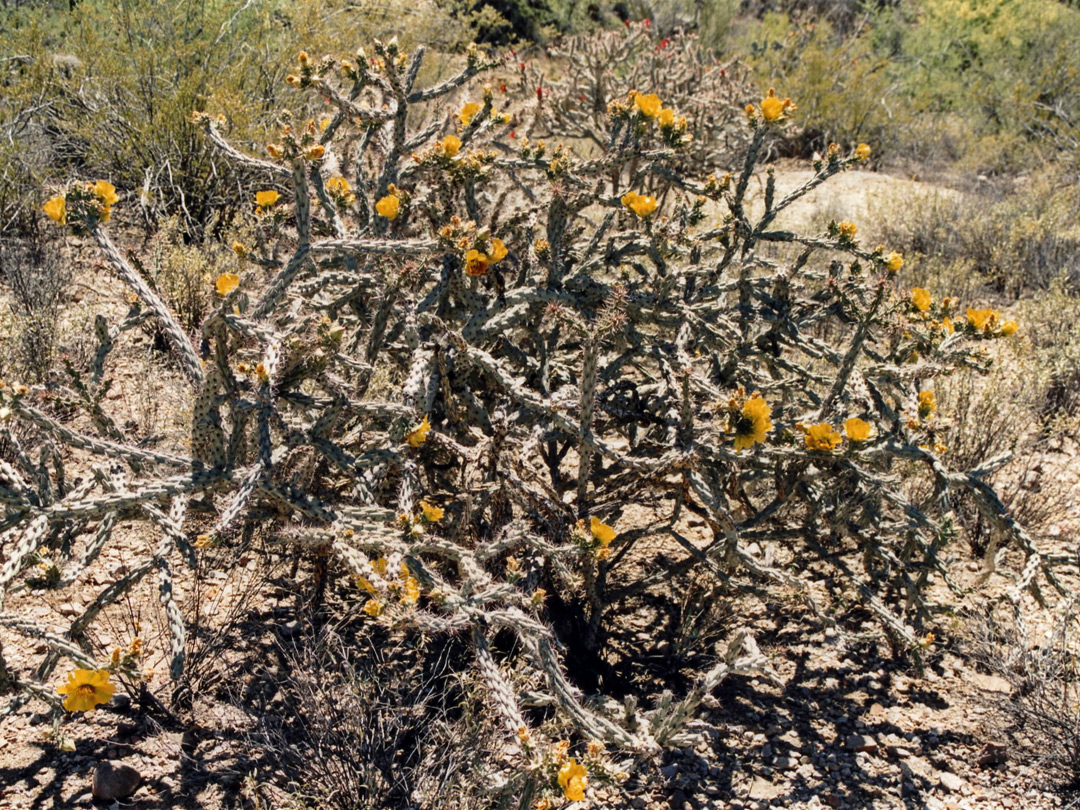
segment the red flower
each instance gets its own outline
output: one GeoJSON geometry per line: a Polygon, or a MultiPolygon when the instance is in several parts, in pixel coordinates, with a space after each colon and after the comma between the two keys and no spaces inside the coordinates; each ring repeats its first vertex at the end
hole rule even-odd
{"type": "Polygon", "coordinates": [[[643,26],[648,27],[652,26],[651,25],[651,21],[648,17],[642,20],[642,22],[643,26]]]}
{"type": "Polygon", "coordinates": [[[543,89],[540,85],[536,89],[536,93],[538,100],[542,100],[543,96],[543,89]]]}
{"type": "Polygon", "coordinates": [[[667,38],[665,38],[661,40],[660,44],[660,48],[662,49],[666,49],[671,41],[667,38]]]}
{"type": "Polygon", "coordinates": [[[513,131],[513,130],[509,133],[509,137],[514,138],[516,138],[516,131],[513,131]]]}
{"type": "Polygon", "coordinates": [[[519,64],[519,68],[521,72],[525,71],[526,66],[524,62],[520,62],[519,64]]]}
{"type": "Polygon", "coordinates": [[[500,91],[504,93],[507,91],[507,87],[505,83],[501,83],[503,84],[500,84],[500,91]]]}

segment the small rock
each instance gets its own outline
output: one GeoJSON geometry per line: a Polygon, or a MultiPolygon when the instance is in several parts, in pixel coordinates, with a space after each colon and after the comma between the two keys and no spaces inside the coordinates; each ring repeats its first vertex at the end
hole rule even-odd
{"type": "Polygon", "coordinates": [[[964,784],[963,780],[955,774],[944,772],[939,775],[939,784],[943,787],[951,792],[958,792],[963,788],[964,784]]]}
{"type": "Polygon", "coordinates": [[[130,696],[123,692],[116,692],[108,703],[105,708],[109,710],[122,713],[127,711],[131,706],[132,701],[130,696]]]}
{"type": "Polygon", "coordinates": [[[848,737],[846,743],[846,747],[850,750],[872,754],[876,753],[878,749],[878,745],[875,739],[868,735],[853,734],[848,737]]]}
{"type": "Polygon", "coordinates": [[[976,758],[977,764],[982,768],[998,765],[1006,762],[1008,758],[1008,745],[998,742],[987,742],[980,751],[976,758]]]}
{"type": "Polygon", "coordinates": [[[133,794],[138,788],[142,781],[142,776],[136,769],[123,763],[112,760],[108,760],[98,764],[93,774],[92,791],[94,798],[105,801],[113,801],[125,798],[133,794]]]}

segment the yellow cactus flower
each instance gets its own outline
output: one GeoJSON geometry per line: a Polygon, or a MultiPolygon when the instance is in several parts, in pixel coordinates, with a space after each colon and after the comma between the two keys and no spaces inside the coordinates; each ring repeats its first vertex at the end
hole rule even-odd
{"type": "Polygon", "coordinates": [[[198,549],[207,549],[215,547],[217,544],[215,537],[208,534],[201,534],[196,537],[194,544],[194,547],[198,549]]]}
{"type": "Polygon", "coordinates": [[[662,103],[660,97],[656,94],[649,94],[647,95],[636,93],[634,95],[634,103],[637,109],[647,118],[652,119],[657,117],[661,113],[662,103]]]}
{"type": "Polygon", "coordinates": [[[444,510],[437,506],[432,505],[425,501],[421,501],[420,504],[422,515],[424,520],[430,523],[435,523],[442,519],[444,515],[444,510]]]}
{"type": "Polygon", "coordinates": [[[934,392],[929,390],[924,390],[919,393],[918,398],[918,413],[921,419],[925,419],[931,415],[936,409],[936,402],[934,392]]]}
{"type": "Polygon", "coordinates": [[[378,592],[371,582],[365,577],[361,575],[355,575],[353,579],[358,588],[363,590],[373,596],[377,595],[378,592]]]}
{"type": "Polygon", "coordinates": [[[865,143],[860,143],[855,150],[855,156],[858,161],[866,161],[869,157],[871,153],[871,147],[865,143]]]}
{"type": "Polygon", "coordinates": [[[761,104],[762,114],[763,118],[767,121],[775,121],[781,116],[783,108],[782,100],[774,96],[770,96],[762,100],[761,104]]]}
{"type": "Polygon", "coordinates": [[[622,204],[634,212],[640,218],[646,218],[654,212],[658,204],[654,197],[645,195],[641,195],[631,191],[623,195],[621,199],[622,204]]]}
{"type": "Polygon", "coordinates": [[[322,145],[317,145],[308,149],[305,153],[305,158],[311,161],[319,160],[325,155],[325,147],[322,145]]]}
{"type": "Polygon", "coordinates": [[[657,118],[658,124],[663,127],[671,127],[676,125],[676,119],[673,108],[666,108],[661,110],[657,118]]]}
{"type": "Polygon", "coordinates": [[[100,704],[107,703],[112,697],[116,687],[109,682],[111,674],[106,670],[76,669],[69,674],[67,683],[57,689],[58,693],[67,696],[63,703],[64,709],[71,712],[80,711],[90,711],[100,704]]]}
{"type": "Polygon", "coordinates": [[[857,227],[855,223],[845,221],[839,222],[839,236],[842,241],[851,241],[854,239],[857,232],[857,227]]]}
{"type": "MultiPolygon", "coordinates": [[[[225,273],[218,276],[216,280],[216,287],[217,291],[220,295],[225,296],[238,288],[240,279],[238,275],[231,273],[225,273]]],[[[237,251],[238,255],[242,255],[241,251],[237,251]]],[[[234,251],[236,246],[234,244],[234,251]]]]}
{"type": "Polygon", "coordinates": [[[558,783],[567,799],[573,801],[582,801],[585,797],[584,791],[588,784],[586,767],[571,758],[558,770],[558,783]]]}
{"type": "Polygon", "coordinates": [[[491,241],[492,246],[487,259],[493,264],[497,263],[507,256],[508,251],[503,242],[497,238],[492,238],[491,241]]]}
{"type": "Polygon", "coordinates": [[[911,299],[916,308],[921,312],[928,312],[932,303],[932,296],[928,290],[921,288],[913,288],[911,291],[911,299]]]}
{"type": "Polygon", "coordinates": [[[604,523],[594,516],[590,521],[590,530],[592,535],[601,545],[605,547],[611,543],[617,535],[614,529],[610,526],[604,523]]]}
{"type": "Polygon", "coordinates": [[[265,148],[270,156],[275,159],[280,159],[284,153],[282,147],[272,143],[268,143],[265,148]]]}
{"type": "Polygon", "coordinates": [[[953,322],[951,317],[946,316],[942,321],[942,331],[946,334],[950,335],[954,333],[955,330],[953,322]]]}
{"type": "Polygon", "coordinates": [[[256,365],[255,370],[256,375],[259,380],[264,383],[269,381],[270,377],[268,370],[262,362],[261,362],[256,365]]]}
{"type": "Polygon", "coordinates": [[[373,599],[369,599],[361,609],[370,616],[377,617],[383,613],[385,605],[381,600],[373,599]]]}
{"type": "Polygon", "coordinates": [[[393,194],[382,197],[376,204],[376,210],[379,215],[390,220],[394,220],[398,215],[400,208],[400,200],[398,196],[393,194]]]}
{"type": "Polygon", "coordinates": [[[351,187],[347,179],[339,176],[329,178],[326,182],[326,188],[333,194],[339,196],[343,196],[350,193],[351,187]]]}
{"type": "Polygon", "coordinates": [[[119,202],[119,198],[113,185],[105,180],[99,180],[93,185],[92,190],[95,196],[99,197],[106,206],[110,206],[119,202]]]}
{"type": "Polygon", "coordinates": [[[419,426],[406,434],[405,441],[410,447],[417,448],[426,441],[429,432],[431,428],[427,415],[426,414],[419,426]]]}
{"type": "Polygon", "coordinates": [[[234,252],[238,257],[243,258],[247,255],[247,248],[242,242],[238,241],[234,241],[232,248],[234,252]]]}
{"type": "Polygon", "coordinates": [[[873,430],[871,425],[867,422],[857,417],[853,417],[846,420],[844,424],[846,434],[849,439],[853,441],[860,442],[866,441],[871,438],[873,430]]]}
{"type": "Polygon", "coordinates": [[[807,428],[805,435],[805,444],[808,449],[820,451],[831,451],[842,443],[842,436],[828,423],[820,423],[807,428]]]}
{"type": "Polygon", "coordinates": [[[451,158],[457,155],[461,146],[461,139],[453,135],[448,135],[438,142],[438,146],[446,157],[451,158]]]}
{"type": "Polygon", "coordinates": [[[488,256],[484,253],[475,249],[470,249],[466,254],[466,271],[468,275],[473,276],[484,275],[487,271],[489,264],[488,256]]]}
{"type": "Polygon", "coordinates": [[[967,308],[966,314],[968,322],[977,330],[988,332],[992,331],[996,326],[1000,315],[993,308],[988,308],[979,310],[971,308],[967,308]]]}
{"type": "Polygon", "coordinates": [[[779,120],[784,117],[787,113],[796,109],[790,98],[781,99],[776,96],[774,88],[770,88],[766,97],[761,101],[760,106],[763,119],[767,122],[774,122],[779,120]]]}
{"type": "Polygon", "coordinates": [[[893,251],[884,257],[887,270],[891,273],[896,273],[903,267],[904,263],[903,255],[899,252],[893,251]]]}
{"type": "Polygon", "coordinates": [[[265,208],[274,205],[280,198],[280,194],[275,190],[258,191],[255,196],[256,205],[261,208],[265,208]]]}
{"type": "Polygon", "coordinates": [[[403,585],[400,599],[403,604],[410,605],[415,604],[419,601],[420,591],[420,586],[418,580],[411,576],[407,576],[403,585]]]}
{"type": "Polygon", "coordinates": [[[458,116],[463,127],[468,127],[476,113],[480,112],[484,106],[475,102],[471,102],[465,104],[458,116]]]}
{"type": "Polygon", "coordinates": [[[1016,333],[1018,329],[1018,322],[1010,320],[1005,322],[1001,327],[1000,332],[1003,336],[1010,336],[1016,333]]]}
{"type": "Polygon", "coordinates": [[[735,434],[735,451],[752,448],[755,443],[764,443],[767,433],[773,428],[770,418],[771,410],[760,394],[756,394],[743,404],[732,426],[735,434]]]}
{"type": "Polygon", "coordinates": [[[46,214],[53,220],[59,224],[66,225],[66,201],[63,196],[57,195],[47,201],[43,208],[46,214]]]}

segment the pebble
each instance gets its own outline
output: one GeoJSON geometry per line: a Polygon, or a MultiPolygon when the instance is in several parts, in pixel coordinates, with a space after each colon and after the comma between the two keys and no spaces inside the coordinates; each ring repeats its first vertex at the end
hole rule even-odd
{"type": "Polygon", "coordinates": [[[939,784],[943,787],[951,792],[959,792],[964,786],[964,781],[957,775],[948,772],[944,772],[939,775],[939,784]]]}
{"type": "Polygon", "coordinates": [[[846,743],[847,748],[856,752],[876,753],[878,749],[878,743],[872,736],[866,735],[853,734],[848,737],[846,743]]]}
{"type": "Polygon", "coordinates": [[[95,799],[106,801],[115,801],[132,795],[138,788],[142,781],[142,775],[134,768],[116,760],[107,760],[98,764],[94,771],[92,785],[92,793],[95,799]]]}

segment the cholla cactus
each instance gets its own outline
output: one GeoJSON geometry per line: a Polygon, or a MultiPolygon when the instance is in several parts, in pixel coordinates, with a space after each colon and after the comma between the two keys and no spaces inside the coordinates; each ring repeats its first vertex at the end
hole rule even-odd
{"type": "MultiPolygon", "coordinates": [[[[19,454],[21,469],[4,465],[4,589],[15,583],[32,551],[97,519],[64,563],[63,582],[72,582],[109,540],[120,511],[144,516],[162,530],[158,549],[105,590],[62,639],[4,613],[0,623],[44,638],[53,650],[35,678],[8,678],[34,694],[63,655],[91,667],[78,639],[96,613],[142,577],[156,571],[172,634],[173,678],[183,671],[184,625],[170,588],[173,555],[189,561],[206,545],[231,544],[243,529],[276,513],[281,541],[330,552],[353,581],[369,619],[434,634],[468,631],[493,702],[533,774],[557,767],[536,740],[520,698],[487,640],[495,630],[515,633],[524,652],[518,661],[584,736],[624,749],[649,750],[675,742],[697,705],[727,674],[763,666],[752,639],[740,633],[724,660],[684,697],[643,713],[584,697],[565,676],[561,645],[548,624],[545,597],[580,606],[589,632],[574,656],[596,651],[611,617],[637,595],[697,568],[736,586],[748,577],[792,588],[827,622],[830,614],[796,570],[823,565],[874,612],[897,644],[917,652],[933,574],[953,585],[941,549],[954,535],[951,493],[968,490],[1027,562],[1014,590],[1058,581],[983,478],[1000,460],[967,471],[951,471],[941,447],[933,384],[952,369],[983,364],[981,344],[1016,331],[993,314],[893,284],[901,255],[861,244],[852,222],[807,235],[773,228],[778,215],[813,188],[867,156],[868,148],[830,149],[807,184],[778,200],[770,174],[762,211],[752,214],[745,195],[761,153],[794,106],[771,92],[739,114],[746,142],[741,168],[729,176],[694,176],[687,149],[727,148],[716,130],[695,131],[678,98],[597,85],[589,120],[607,133],[581,154],[566,143],[507,138],[517,112],[497,109],[492,91],[469,83],[492,64],[473,50],[462,73],[432,88],[415,87],[424,49],[406,56],[393,41],[348,59],[301,57],[290,84],[327,99],[333,110],[323,123],[286,121],[265,156],[249,156],[227,142],[215,119],[195,116],[216,148],[266,179],[252,203],[255,241],[233,246],[248,269],[217,279],[218,305],[192,340],[113,246],[104,228],[108,204],[93,188],[67,190],[65,220],[90,234],[141,302],[117,329],[99,328],[102,350],[86,385],[94,386],[109,347],[142,317],[159,320],[192,390],[191,453],[185,457],[132,446],[102,430],[101,437],[75,432],[36,408],[27,392],[2,390],[4,413],[36,424],[54,443],[41,463],[19,454]],[[66,489],[58,463],[62,446],[117,462],[78,490],[66,489]],[[183,530],[191,496],[216,504],[216,525],[196,539],[183,530]],[[903,461],[934,481],[933,499],[912,503],[896,469],[903,461]],[[679,560],[649,560],[637,544],[646,537],[663,537],[684,550],[679,560]],[[750,549],[778,539],[785,557],[772,565],[750,549]],[[687,536],[679,520],[689,512],[705,521],[705,536],[687,536]],[[460,91],[469,102],[445,106],[460,91]]],[[[582,785],[576,765],[561,776],[564,791],[582,785]]]]}
{"type": "Polygon", "coordinates": [[[530,137],[554,138],[607,150],[618,137],[632,137],[635,126],[627,126],[627,116],[612,113],[639,111],[658,123],[661,140],[680,148],[664,162],[666,179],[728,171],[748,142],[748,128],[739,126],[747,93],[746,71],[735,58],[722,61],[691,33],[679,32],[663,37],[646,21],[628,23],[625,30],[566,38],[553,51],[562,75],[553,79],[521,62],[525,92],[535,87],[538,95],[530,137]]]}

